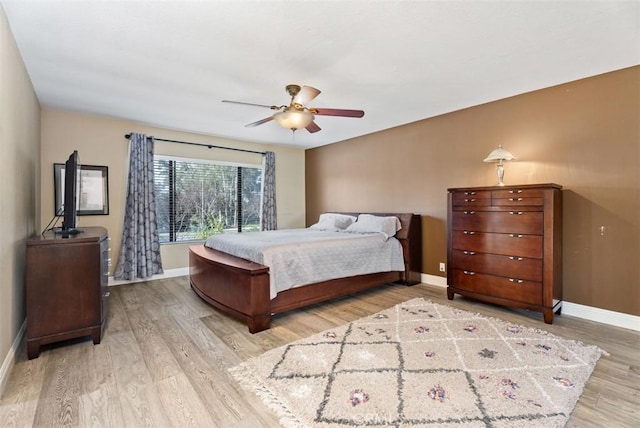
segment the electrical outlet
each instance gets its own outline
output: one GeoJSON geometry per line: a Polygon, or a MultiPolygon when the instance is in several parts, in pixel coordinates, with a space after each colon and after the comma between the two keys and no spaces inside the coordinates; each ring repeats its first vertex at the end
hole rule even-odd
{"type": "Polygon", "coordinates": [[[445,263],[441,262],[439,265],[439,268],[440,272],[445,272],[445,263]]]}

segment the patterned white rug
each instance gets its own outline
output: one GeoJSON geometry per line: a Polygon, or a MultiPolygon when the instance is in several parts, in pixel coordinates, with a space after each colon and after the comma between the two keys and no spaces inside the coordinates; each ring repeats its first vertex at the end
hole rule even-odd
{"type": "Polygon", "coordinates": [[[597,361],[605,352],[598,348],[558,337],[541,330],[528,328],[415,298],[376,314],[270,351],[230,369],[231,374],[246,388],[261,398],[278,416],[282,425],[288,427],[391,426],[398,427],[561,427],[565,425],[597,361]]]}

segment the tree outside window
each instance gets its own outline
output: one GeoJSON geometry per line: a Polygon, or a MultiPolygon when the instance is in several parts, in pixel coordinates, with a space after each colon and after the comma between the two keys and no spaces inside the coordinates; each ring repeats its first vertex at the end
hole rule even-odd
{"type": "Polygon", "coordinates": [[[154,174],[159,234],[161,242],[174,242],[206,239],[210,235],[218,233],[260,230],[260,209],[262,186],[262,168],[245,166],[227,163],[213,163],[204,161],[176,159],[162,156],[154,159],[154,174]]]}

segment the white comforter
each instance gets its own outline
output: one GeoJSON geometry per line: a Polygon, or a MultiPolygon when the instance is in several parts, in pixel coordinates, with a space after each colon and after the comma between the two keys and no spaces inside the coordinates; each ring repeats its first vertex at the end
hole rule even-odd
{"type": "Polygon", "coordinates": [[[270,277],[270,295],[272,300],[278,292],[298,286],[339,278],[372,273],[405,270],[400,242],[394,238],[385,239],[383,235],[377,233],[365,234],[355,234],[343,232],[332,232],[307,229],[288,229],[284,230],[213,235],[206,240],[205,246],[268,266],[270,277]]]}

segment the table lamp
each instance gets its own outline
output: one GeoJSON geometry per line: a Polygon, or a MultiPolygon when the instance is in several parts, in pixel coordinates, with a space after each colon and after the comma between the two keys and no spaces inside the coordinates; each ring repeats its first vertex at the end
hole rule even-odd
{"type": "Polygon", "coordinates": [[[494,150],[484,159],[484,162],[496,162],[498,179],[498,186],[504,186],[503,180],[504,176],[504,160],[508,161],[516,159],[514,155],[500,145],[494,150]]]}

